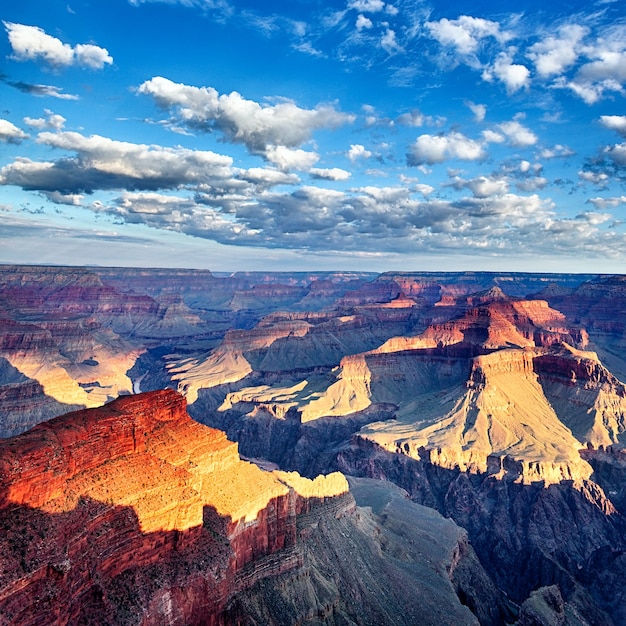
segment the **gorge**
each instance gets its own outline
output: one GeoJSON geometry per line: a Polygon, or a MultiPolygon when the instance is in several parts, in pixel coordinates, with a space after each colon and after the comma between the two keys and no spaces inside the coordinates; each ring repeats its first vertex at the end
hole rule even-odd
{"type": "Polygon", "coordinates": [[[0,266],[0,524],[3,528],[0,624],[59,623],[166,624],[599,624],[626,623],[626,433],[626,279],[620,276],[494,273],[240,273],[226,275],[190,270],[0,266]]]}

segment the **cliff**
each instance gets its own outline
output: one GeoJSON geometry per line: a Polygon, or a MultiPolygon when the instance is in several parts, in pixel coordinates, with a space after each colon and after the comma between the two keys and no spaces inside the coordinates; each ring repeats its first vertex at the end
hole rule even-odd
{"type": "Polygon", "coordinates": [[[485,614],[497,614],[504,602],[493,587],[478,592],[460,572],[489,581],[481,566],[473,560],[463,530],[433,512],[426,512],[385,486],[359,487],[365,509],[357,507],[343,475],[335,473],[309,480],[293,472],[268,472],[240,459],[235,445],[222,432],[194,423],[186,413],[186,401],[174,391],[166,390],[122,397],[102,407],[66,414],[0,443],[0,624],[15,626],[42,624],[189,625],[324,623],[337,626],[348,623],[439,624],[442,615],[453,616],[456,624],[477,625],[476,617],[459,600],[456,589],[464,589],[485,614]],[[417,548],[406,544],[415,528],[424,536],[417,548]]]}

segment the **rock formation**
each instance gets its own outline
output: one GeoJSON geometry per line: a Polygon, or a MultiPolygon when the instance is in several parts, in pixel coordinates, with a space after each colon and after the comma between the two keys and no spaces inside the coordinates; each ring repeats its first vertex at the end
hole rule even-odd
{"type": "Polygon", "coordinates": [[[619,624],[626,623],[625,492],[626,374],[626,291],[623,277],[489,273],[389,273],[377,276],[353,273],[239,273],[227,276],[186,270],[65,269],[0,267],[0,434],[11,435],[45,423],[3,444],[0,463],[6,486],[0,518],[11,531],[6,542],[10,576],[0,600],[28,624],[33,606],[19,598],[22,586],[45,600],[45,609],[69,622],[139,623],[209,623],[205,615],[218,615],[216,623],[442,623],[439,601],[462,624],[619,624]],[[186,396],[193,423],[182,410],[165,408],[174,392],[123,397],[115,403],[48,422],[43,421],[77,407],[98,407],[114,396],[173,386],[186,396]],[[315,478],[335,471],[393,482],[404,490],[352,480],[352,494],[336,494],[346,488],[343,479],[315,478]],[[436,602],[421,601],[422,610],[405,606],[409,587],[431,593],[436,602]],[[435,569],[423,569],[426,546],[417,536],[439,545],[435,569]],[[253,463],[241,461],[234,443],[201,423],[223,431],[253,463]],[[90,432],[107,445],[90,450],[90,432]],[[164,410],[142,409],[145,397],[164,410]],[[419,505],[438,510],[431,520],[419,505]],[[121,544],[138,556],[132,564],[121,544]],[[339,567],[331,555],[345,555],[339,567]],[[55,598],[70,598],[63,608],[55,598]]]}
{"type": "MultiPolygon", "coordinates": [[[[102,407],[66,414],[0,443],[0,623],[15,626],[45,623],[68,624],[242,624],[329,623],[381,623],[438,624],[441,615],[451,615],[457,624],[478,624],[475,616],[458,599],[456,588],[473,593],[466,572],[489,579],[472,557],[463,530],[432,512],[427,514],[388,487],[360,485],[360,494],[370,507],[376,501],[377,514],[357,507],[343,475],[336,473],[310,480],[292,472],[268,472],[240,459],[236,447],[222,432],[194,423],[185,412],[185,400],[172,390],[122,397],[102,407]],[[427,553],[404,545],[407,531],[388,522],[398,517],[436,542],[427,553]],[[393,552],[403,550],[401,566],[393,552]]],[[[477,595],[476,604],[487,614],[505,610],[506,605],[494,588],[477,595]]]]}

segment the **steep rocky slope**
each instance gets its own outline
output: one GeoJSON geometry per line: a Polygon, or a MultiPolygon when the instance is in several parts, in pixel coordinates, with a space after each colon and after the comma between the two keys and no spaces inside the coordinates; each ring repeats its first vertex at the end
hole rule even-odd
{"type": "Polygon", "coordinates": [[[14,626],[32,624],[318,624],[438,624],[445,614],[457,624],[478,624],[477,618],[459,601],[458,592],[472,598],[475,610],[493,624],[507,606],[476,560],[462,529],[435,513],[419,507],[390,486],[360,484],[358,497],[370,508],[358,508],[342,474],[331,474],[310,480],[293,473],[265,471],[239,458],[237,447],[221,432],[195,423],[186,415],[184,398],[167,390],[120,398],[103,407],[66,414],[0,444],[0,623],[14,626]],[[472,588],[472,576],[487,582],[485,589],[472,588]],[[406,544],[417,528],[423,538],[406,544]]]}
{"type": "MultiPolygon", "coordinates": [[[[442,623],[439,603],[462,623],[501,624],[626,624],[626,503],[624,445],[626,438],[626,375],[623,277],[470,273],[389,273],[377,277],[336,273],[220,276],[183,270],[77,270],[1,268],[0,337],[0,416],[7,435],[73,407],[100,405],[114,395],[170,386],[185,394],[194,420],[225,431],[245,457],[274,472],[263,472],[271,497],[258,485],[241,509],[205,486],[206,451],[213,446],[229,457],[227,474],[241,474],[244,485],[255,485],[258,466],[242,462],[224,438],[208,443],[200,425],[176,425],[178,446],[158,435],[137,439],[138,455],[108,437],[129,420],[114,427],[105,415],[99,437],[110,442],[110,455],[83,474],[66,474],[61,465],[51,465],[49,484],[58,491],[36,504],[24,496],[42,491],[36,480],[14,490],[16,500],[2,510],[11,528],[32,528],[10,538],[11,565],[36,580],[46,570],[45,598],[65,593],[85,620],[106,610],[127,624],[141,611],[150,620],[192,621],[218,596],[210,610],[226,623],[395,623],[390,616],[403,615],[406,623],[442,623]],[[93,516],[122,531],[139,560],[131,570],[121,549],[111,549],[123,569],[97,569],[98,555],[76,540],[69,544],[101,586],[84,586],[43,536],[63,537],[80,522],[88,529],[89,545],[107,555],[89,519],[93,516]],[[318,503],[322,482],[306,482],[280,470],[313,478],[335,471],[394,483],[406,491],[353,481],[352,492],[318,503]],[[267,524],[269,506],[280,516],[285,506],[290,512],[284,522],[267,524]],[[431,597],[407,609],[409,588],[431,597]],[[245,541],[257,542],[254,527],[271,536],[250,552],[245,541]],[[232,522],[249,505],[257,522],[232,522]],[[383,604],[364,604],[369,589],[383,604]],[[154,563],[154,546],[162,546],[163,562],[154,563]],[[214,564],[210,582],[200,562],[214,564]],[[439,565],[424,570],[423,555],[439,565]],[[280,532],[293,543],[277,547],[280,532]],[[187,592],[175,584],[182,574],[187,592]]],[[[42,424],[22,440],[36,453],[42,436],[59,459],[73,459],[42,424]]],[[[81,460],[83,439],[70,446],[81,460]]],[[[43,471],[35,462],[32,477],[43,471]]]]}

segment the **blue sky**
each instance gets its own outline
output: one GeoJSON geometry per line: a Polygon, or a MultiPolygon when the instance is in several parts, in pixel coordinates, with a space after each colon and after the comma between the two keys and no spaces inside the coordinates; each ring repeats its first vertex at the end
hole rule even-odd
{"type": "Polygon", "coordinates": [[[0,262],[202,267],[222,271],[244,269],[481,270],[626,272],[626,8],[621,2],[479,2],[471,3],[409,0],[354,0],[267,2],[232,0],[121,0],[64,2],[24,0],[0,11],[0,262]]]}

